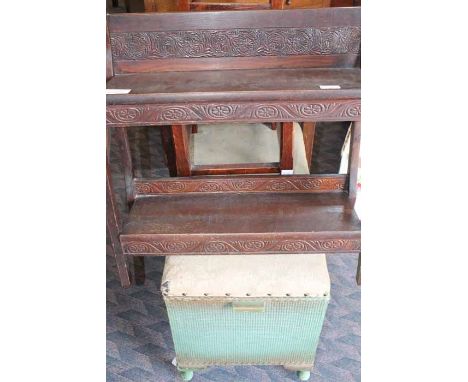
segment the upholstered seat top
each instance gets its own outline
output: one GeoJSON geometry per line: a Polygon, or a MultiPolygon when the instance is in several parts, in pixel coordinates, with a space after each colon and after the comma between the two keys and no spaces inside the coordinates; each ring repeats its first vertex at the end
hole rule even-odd
{"type": "Polygon", "coordinates": [[[285,255],[241,255],[167,256],[162,279],[162,292],[168,296],[178,296],[245,297],[319,297],[328,296],[330,292],[330,283],[325,254],[287,254],[285,255]]]}

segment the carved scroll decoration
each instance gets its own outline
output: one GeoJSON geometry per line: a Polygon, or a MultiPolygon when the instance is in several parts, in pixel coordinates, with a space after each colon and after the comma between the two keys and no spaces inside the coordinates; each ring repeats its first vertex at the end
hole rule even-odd
{"type": "Polygon", "coordinates": [[[337,176],[311,175],[299,176],[284,177],[280,176],[270,177],[245,177],[222,179],[198,179],[194,178],[178,179],[134,179],[134,185],[136,195],[172,194],[183,193],[228,192],[306,192],[335,191],[344,191],[346,180],[346,175],[337,176]]]}
{"type": "Polygon", "coordinates": [[[179,31],[126,32],[111,33],[112,54],[114,60],[144,60],[174,58],[195,58],[281,56],[308,55],[357,54],[360,48],[361,31],[359,27],[343,26],[336,27],[312,28],[275,28],[253,29],[209,30],[179,31]]]}
{"type": "Polygon", "coordinates": [[[203,253],[208,254],[236,254],[243,253],[247,254],[264,253],[288,253],[329,252],[355,252],[360,250],[360,240],[356,239],[336,239],[302,240],[274,239],[270,240],[254,239],[242,240],[214,239],[178,240],[147,240],[143,239],[127,241],[123,238],[123,247],[124,253],[131,255],[147,255],[184,254],[199,254],[203,253]]]}
{"type": "Polygon", "coordinates": [[[169,105],[152,104],[138,105],[108,105],[106,111],[106,121],[109,126],[152,125],[170,123],[203,122],[230,121],[308,121],[346,121],[359,120],[361,113],[361,100],[340,100],[338,101],[296,102],[277,102],[269,104],[249,103],[235,103],[229,104],[225,103],[169,105]]]}

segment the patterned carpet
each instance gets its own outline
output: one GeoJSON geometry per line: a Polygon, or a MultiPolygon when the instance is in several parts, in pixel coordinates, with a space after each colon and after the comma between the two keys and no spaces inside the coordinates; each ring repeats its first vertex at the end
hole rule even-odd
{"type": "MultiPolygon", "coordinates": [[[[160,281],[165,258],[147,258],[146,263],[146,281],[144,286],[134,286],[128,289],[121,288],[108,242],[107,251],[107,382],[159,382],[180,381],[176,368],[170,363],[175,356],[166,312],[160,291],[160,281]]],[[[357,255],[340,254],[328,256],[328,266],[332,283],[331,298],[316,356],[315,367],[310,378],[310,382],[360,382],[360,289],[355,282],[355,272],[357,264],[357,255]]],[[[234,367],[215,367],[194,373],[193,382],[214,381],[232,382],[251,381],[267,382],[272,381],[298,381],[294,374],[278,366],[239,366],[234,367]]],[[[130,136],[137,176],[167,176],[163,158],[159,133],[156,129],[139,129],[130,136]]],[[[346,126],[342,124],[331,124],[325,127],[318,125],[314,153],[314,160],[321,165],[312,165],[312,172],[336,172],[339,165],[339,153],[346,131],[346,126]]],[[[115,185],[120,204],[123,208],[123,181],[118,161],[116,157],[116,147],[112,145],[112,165],[115,185]]]]}

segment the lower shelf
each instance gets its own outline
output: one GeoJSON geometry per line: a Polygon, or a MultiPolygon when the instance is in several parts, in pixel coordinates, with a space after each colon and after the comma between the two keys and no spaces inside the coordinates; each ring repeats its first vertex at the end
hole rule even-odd
{"type": "Polygon", "coordinates": [[[135,201],[120,237],[124,253],[128,255],[214,254],[322,253],[327,252],[360,252],[360,221],[354,211],[347,210],[348,197],[343,193],[213,193],[207,194],[164,195],[138,197],[135,201]]]}

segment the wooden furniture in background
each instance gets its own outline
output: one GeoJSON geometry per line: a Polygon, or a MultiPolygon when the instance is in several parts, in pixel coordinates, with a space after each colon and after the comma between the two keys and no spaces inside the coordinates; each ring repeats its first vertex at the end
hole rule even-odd
{"type": "Polygon", "coordinates": [[[241,10],[264,9],[270,9],[273,2],[275,9],[311,8],[317,8],[333,6],[353,6],[353,0],[180,0],[144,0],[145,12],[168,12],[198,10],[241,10]]]}
{"type": "Polygon", "coordinates": [[[107,89],[131,89],[131,93],[107,95],[106,121],[108,127],[116,130],[121,137],[126,137],[127,129],[137,126],[187,125],[201,123],[239,122],[258,123],[282,121],[286,122],[353,121],[349,173],[345,175],[301,175],[201,176],[184,178],[144,179],[134,178],[129,162],[128,145],[121,145],[124,163],[127,195],[132,208],[119,236],[123,256],[142,256],[193,254],[263,254],[360,252],[360,222],[354,211],[360,136],[360,69],[354,67],[360,51],[360,8],[324,8],[280,11],[264,11],[130,14],[108,15],[111,78],[107,83],[107,89]],[[339,85],[339,89],[323,90],[322,85],[339,85]]]}

